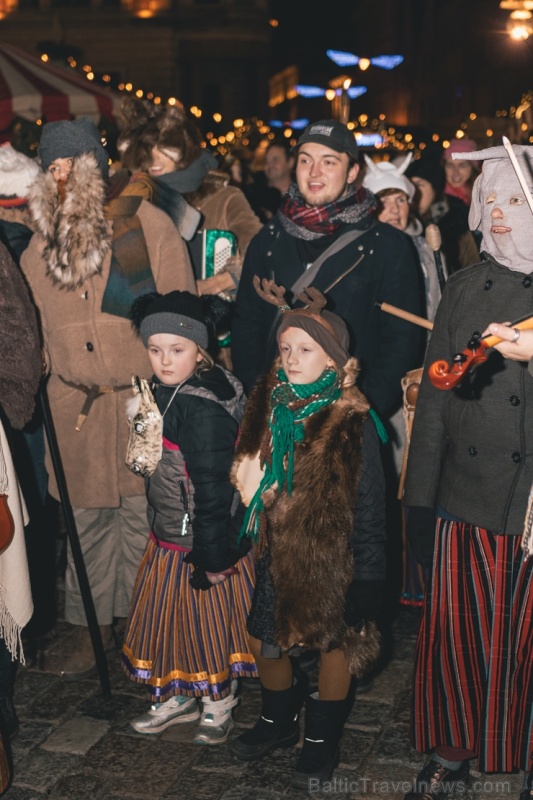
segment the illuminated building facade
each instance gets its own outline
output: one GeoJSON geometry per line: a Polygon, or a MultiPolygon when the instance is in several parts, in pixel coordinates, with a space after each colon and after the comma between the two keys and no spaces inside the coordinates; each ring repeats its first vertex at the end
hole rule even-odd
{"type": "Polygon", "coordinates": [[[33,55],[47,54],[50,60],[65,63],[70,55],[90,66],[93,73],[111,75],[114,83],[132,84],[133,89],[167,98],[173,96],[185,105],[198,107],[205,118],[217,113],[226,118],[261,112],[267,105],[271,29],[269,25],[268,0],[0,0],[0,39],[33,55]]]}

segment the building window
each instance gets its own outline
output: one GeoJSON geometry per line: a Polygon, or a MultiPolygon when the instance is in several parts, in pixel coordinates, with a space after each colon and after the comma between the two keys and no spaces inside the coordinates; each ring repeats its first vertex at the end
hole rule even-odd
{"type": "Polygon", "coordinates": [[[284,102],[285,100],[294,98],[296,94],[294,87],[298,84],[299,80],[298,75],[299,75],[297,66],[291,66],[280,72],[274,75],[269,81],[269,106],[272,108],[284,102]]]}

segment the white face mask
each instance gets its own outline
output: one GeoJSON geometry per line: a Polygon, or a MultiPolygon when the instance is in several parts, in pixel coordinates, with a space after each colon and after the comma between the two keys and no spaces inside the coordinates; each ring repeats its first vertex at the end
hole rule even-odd
{"type": "MultiPolygon", "coordinates": [[[[486,251],[500,264],[512,270],[528,274],[533,272],[533,215],[512,164],[507,157],[485,160],[482,172],[475,182],[469,220],[471,229],[479,229],[482,235],[481,250],[486,251]]],[[[532,166],[531,161],[524,154],[516,156],[531,191],[533,187],[532,166]]]]}

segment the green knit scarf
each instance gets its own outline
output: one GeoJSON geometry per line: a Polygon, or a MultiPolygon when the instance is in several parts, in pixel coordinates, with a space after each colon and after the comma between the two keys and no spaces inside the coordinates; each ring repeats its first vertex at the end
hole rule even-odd
{"type": "Polygon", "coordinates": [[[294,447],[296,442],[302,442],[306,436],[303,422],[316,412],[336,401],[341,395],[340,377],[334,369],[326,369],[315,383],[301,385],[290,383],[282,369],[277,372],[278,382],[271,393],[269,426],[271,434],[271,459],[263,462],[264,474],[262,480],[247,510],[240,535],[250,537],[258,541],[260,533],[260,516],[264,508],[262,496],[267,489],[277,483],[277,491],[281,492],[286,483],[288,496],[292,494],[292,487],[294,464],[294,447]]]}

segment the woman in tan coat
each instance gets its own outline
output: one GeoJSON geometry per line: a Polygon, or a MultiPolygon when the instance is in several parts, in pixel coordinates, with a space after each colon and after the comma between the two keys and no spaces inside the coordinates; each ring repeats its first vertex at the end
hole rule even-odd
{"type": "MultiPolygon", "coordinates": [[[[32,189],[30,204],[37,230],[20,262],[40,313],[44,343],[50,374],[48,393],[67,482],[99,623],[103,627],[104,643],[111,645],[111,625],[115,617],[126,617],[137,570],[146,542],[146,506],[143,481],[128,471],[124,464],[128,431],[125,413],[125,400],[130,394],[132,373],[149,378],[150,366],[143,346],[134,335],[128,315],[134,298],[153,289],[163,293],[176,289],[196,291],[186,247],[168,216],[139,198],[114,196],[115,182],[107,177],[107,156],[94,125],[87,119],[49,124],[43,130],[40,152],[44,173],[32,189]]],[[[94,658],[85,626],[62,672],[65,678],[77,679],[94,669],[94,658]]],[[[87,625],[79,588],[69,551],[66,581],[66,620],[81,627],[87,625]]],[[[59,497],[51,469],[50,494],[59,497]]]]}
{"type": "Polygon", "coordinates": [[[235,291],[239,280],[243,259],[249,243],[262,226],[241,190],[228,184],[229,178],[225,173],[216,170],[217,161],[213,154],[207,151],[200,132],[196,125],[179,109],[170,107],[162,111],[129,97],[121,109],[128,123],[118,143],[123,166],[132,173],[132,181],[124,193],[138,195],[153,202],[170,215],[186,239],[191,239],[197,229],[209,230],[214,229],[229,230],[237,236],[238,254],[231,257],[222,270],[211,277],[196,282],[199,294],[215,294],[235,291]],[[191,212],[194,208],[199,213],[195,228],[191,212]]]}

